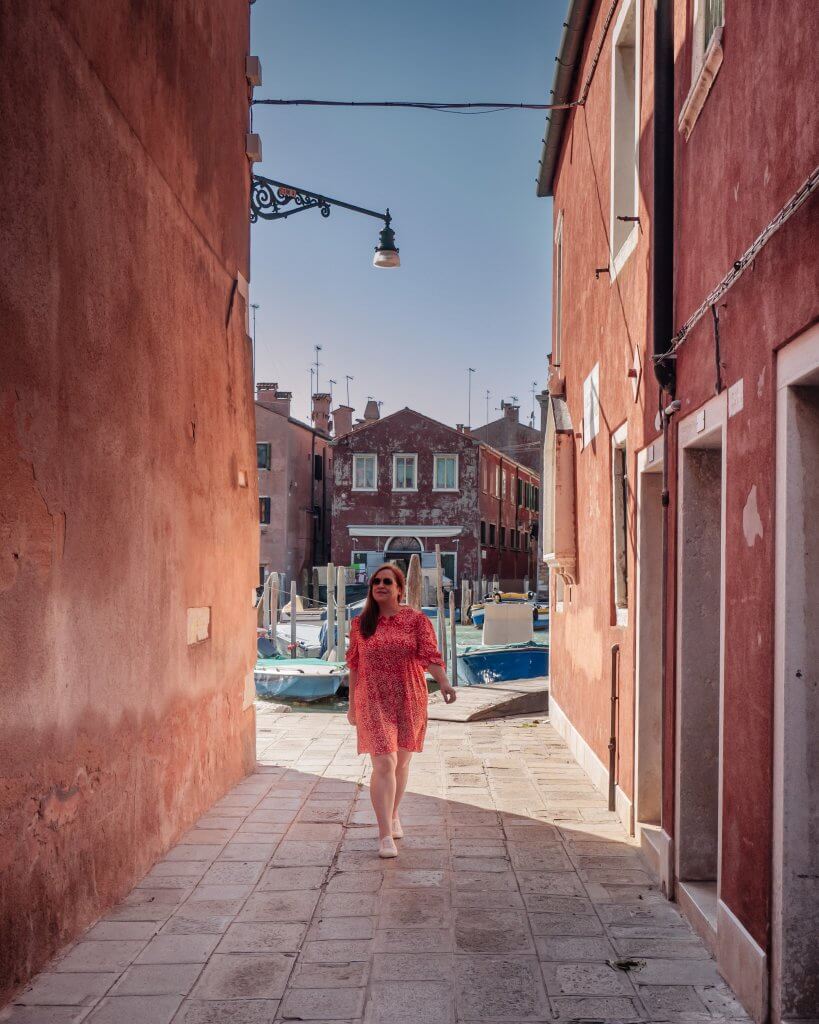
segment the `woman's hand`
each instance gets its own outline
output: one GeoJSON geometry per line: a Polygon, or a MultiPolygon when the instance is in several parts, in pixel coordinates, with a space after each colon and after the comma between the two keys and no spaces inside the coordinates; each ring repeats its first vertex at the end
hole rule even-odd
{"type": "Polygon", "coordinates": [[[350,725],[355,726],[356,724],[356,714],[354,706],[350,705],[347,714],[347,720],[350,725]]]}
{"type": "Polygon", "coordinates": [[[440,690],[446,704],[454,703],[457,698],[457,692],[448,681],[446,681],[441,683],[440,690]]]}

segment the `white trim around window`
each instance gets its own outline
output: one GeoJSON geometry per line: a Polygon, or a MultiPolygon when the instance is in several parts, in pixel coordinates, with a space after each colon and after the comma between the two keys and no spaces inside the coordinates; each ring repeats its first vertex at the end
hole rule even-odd
{"type": "MultiPolygon", "coordinates": [[[[433,458],[433,491],[440,492],[457,492],[459,489],[459,456],[455,453],[436,453],[433,458]],[[454,463],[453,486],[438,486],[438,472],[439,464],[445,460],[450,460],[454,463]]],[[[444,473],[444,478],[446,481],[448,474],[445,468],[444,473]]]]}
{"type": "Polygon", "coordinates": [[[378,471],[378,456],[374,453],[354,453],[352,465],[352,491],[367,492],[372,493],[377,491],[378,471]],[[367,482],[369,475],[365,467],[364,474],[365,486],[358,486],[356,483],[359,460],[361,460],[366,468],[367,463],[362,460],[371,460],[372,467],[371,482],[371,486],[367,482]]]}
{"type": "Polygon", "coordinates": [[[392,486],[394,491],[411,492],[416,492],[418,489],[418,458],[417,453],[395,453],[393,456],[393,463],[392,486]],[[412,486],[399,485],[398,480],[398,459],[403,460],[411,460],[411,462],[404,461],[404,477],[406,480],[407,466],[412,464],[412,486]]]}
{"type": "Polygon", "coordinates": [[[611,249],[610,266],[610,284],[614,281],[636,246],[639,238],[640,224],[634,221],[621,221],[619,217],[637,217],[639,213],[639,165],[641,58],[641,0],[625,0],[614,27],[612,41],[612,59],[610,128],[611,132],[609,236],[611,249]]]}

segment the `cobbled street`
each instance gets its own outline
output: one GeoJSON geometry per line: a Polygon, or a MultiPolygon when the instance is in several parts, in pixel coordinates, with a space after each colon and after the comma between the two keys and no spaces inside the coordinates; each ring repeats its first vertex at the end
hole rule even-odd
{"type": "Polygon", "coordinates": [[[258,769],[216,804],[123,901],[44,971],[6,1012],[13,1024],[87,1021],[91,1024],[268,1024],[275,1021],[365,1021],[369,1024],[445,1024],[470,1021],[630,1020],[704,1022],[748,1019],[721,979],[705,947],[649,880],[637,849],[545,719],[520,718],[469,725],[431,722],[424,754],[416,756],[401,816],[406,833],[397,861],[380,860],[367,787],[367,759],[356,756],[354,733],[341,714],[278,714],[258,704],[258,769]]]}

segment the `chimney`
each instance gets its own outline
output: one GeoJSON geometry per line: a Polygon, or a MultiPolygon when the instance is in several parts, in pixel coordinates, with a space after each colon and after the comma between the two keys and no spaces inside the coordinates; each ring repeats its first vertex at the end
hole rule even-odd
{"type": "Polygon", "coordinates": [[[331,395],[328,393],[317,393],[312,395],[312,419],[314,427],[318,430],[328,434],[330,430],[330,411],[331,395]]]}
{"type": "Polygon", "coordinates": [[[339,437],[352,431],[353,428],[352,417],[354,411],[353,407],[342,405],[332,411],[334,436],[339,437]]]}
{"type": "Polygon", "coordinates": [[[463,423],[457,423],[456,426],[456,431],[459,433],[466,433],[465,426],[463,423]]]}
{"type": "Polygon", "coordinates": [[[379,420],[380,416],[379,403],[373,399],[369,399],[366,405],[364,413],[364,420],[367,422],[379,420]]]}
{"type": "Polygon", "coordinates": [[[519,418],[519,405],[516,405],[502,401],[502,407],[505,419],[515,422],[518,422],[519,418]]]}
{"type": "Polygon", "coordinates": [[[256,400],[258,404],[267,409],[278,413],[286,417],[290,417],[290,411],[292,392],[280,391],[277,383],[261,383],[257,383],[257,395],[256,400]]]}

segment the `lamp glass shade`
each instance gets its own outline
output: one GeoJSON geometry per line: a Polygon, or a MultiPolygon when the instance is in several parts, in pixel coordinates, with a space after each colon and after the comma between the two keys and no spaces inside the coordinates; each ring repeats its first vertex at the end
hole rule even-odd
{"type": "Polygon", "coordinates": [[[373,259],[373,266],[383,268],[397,268],[401,266],[399,252],[394,249],[377,249],[373,259]]]}

